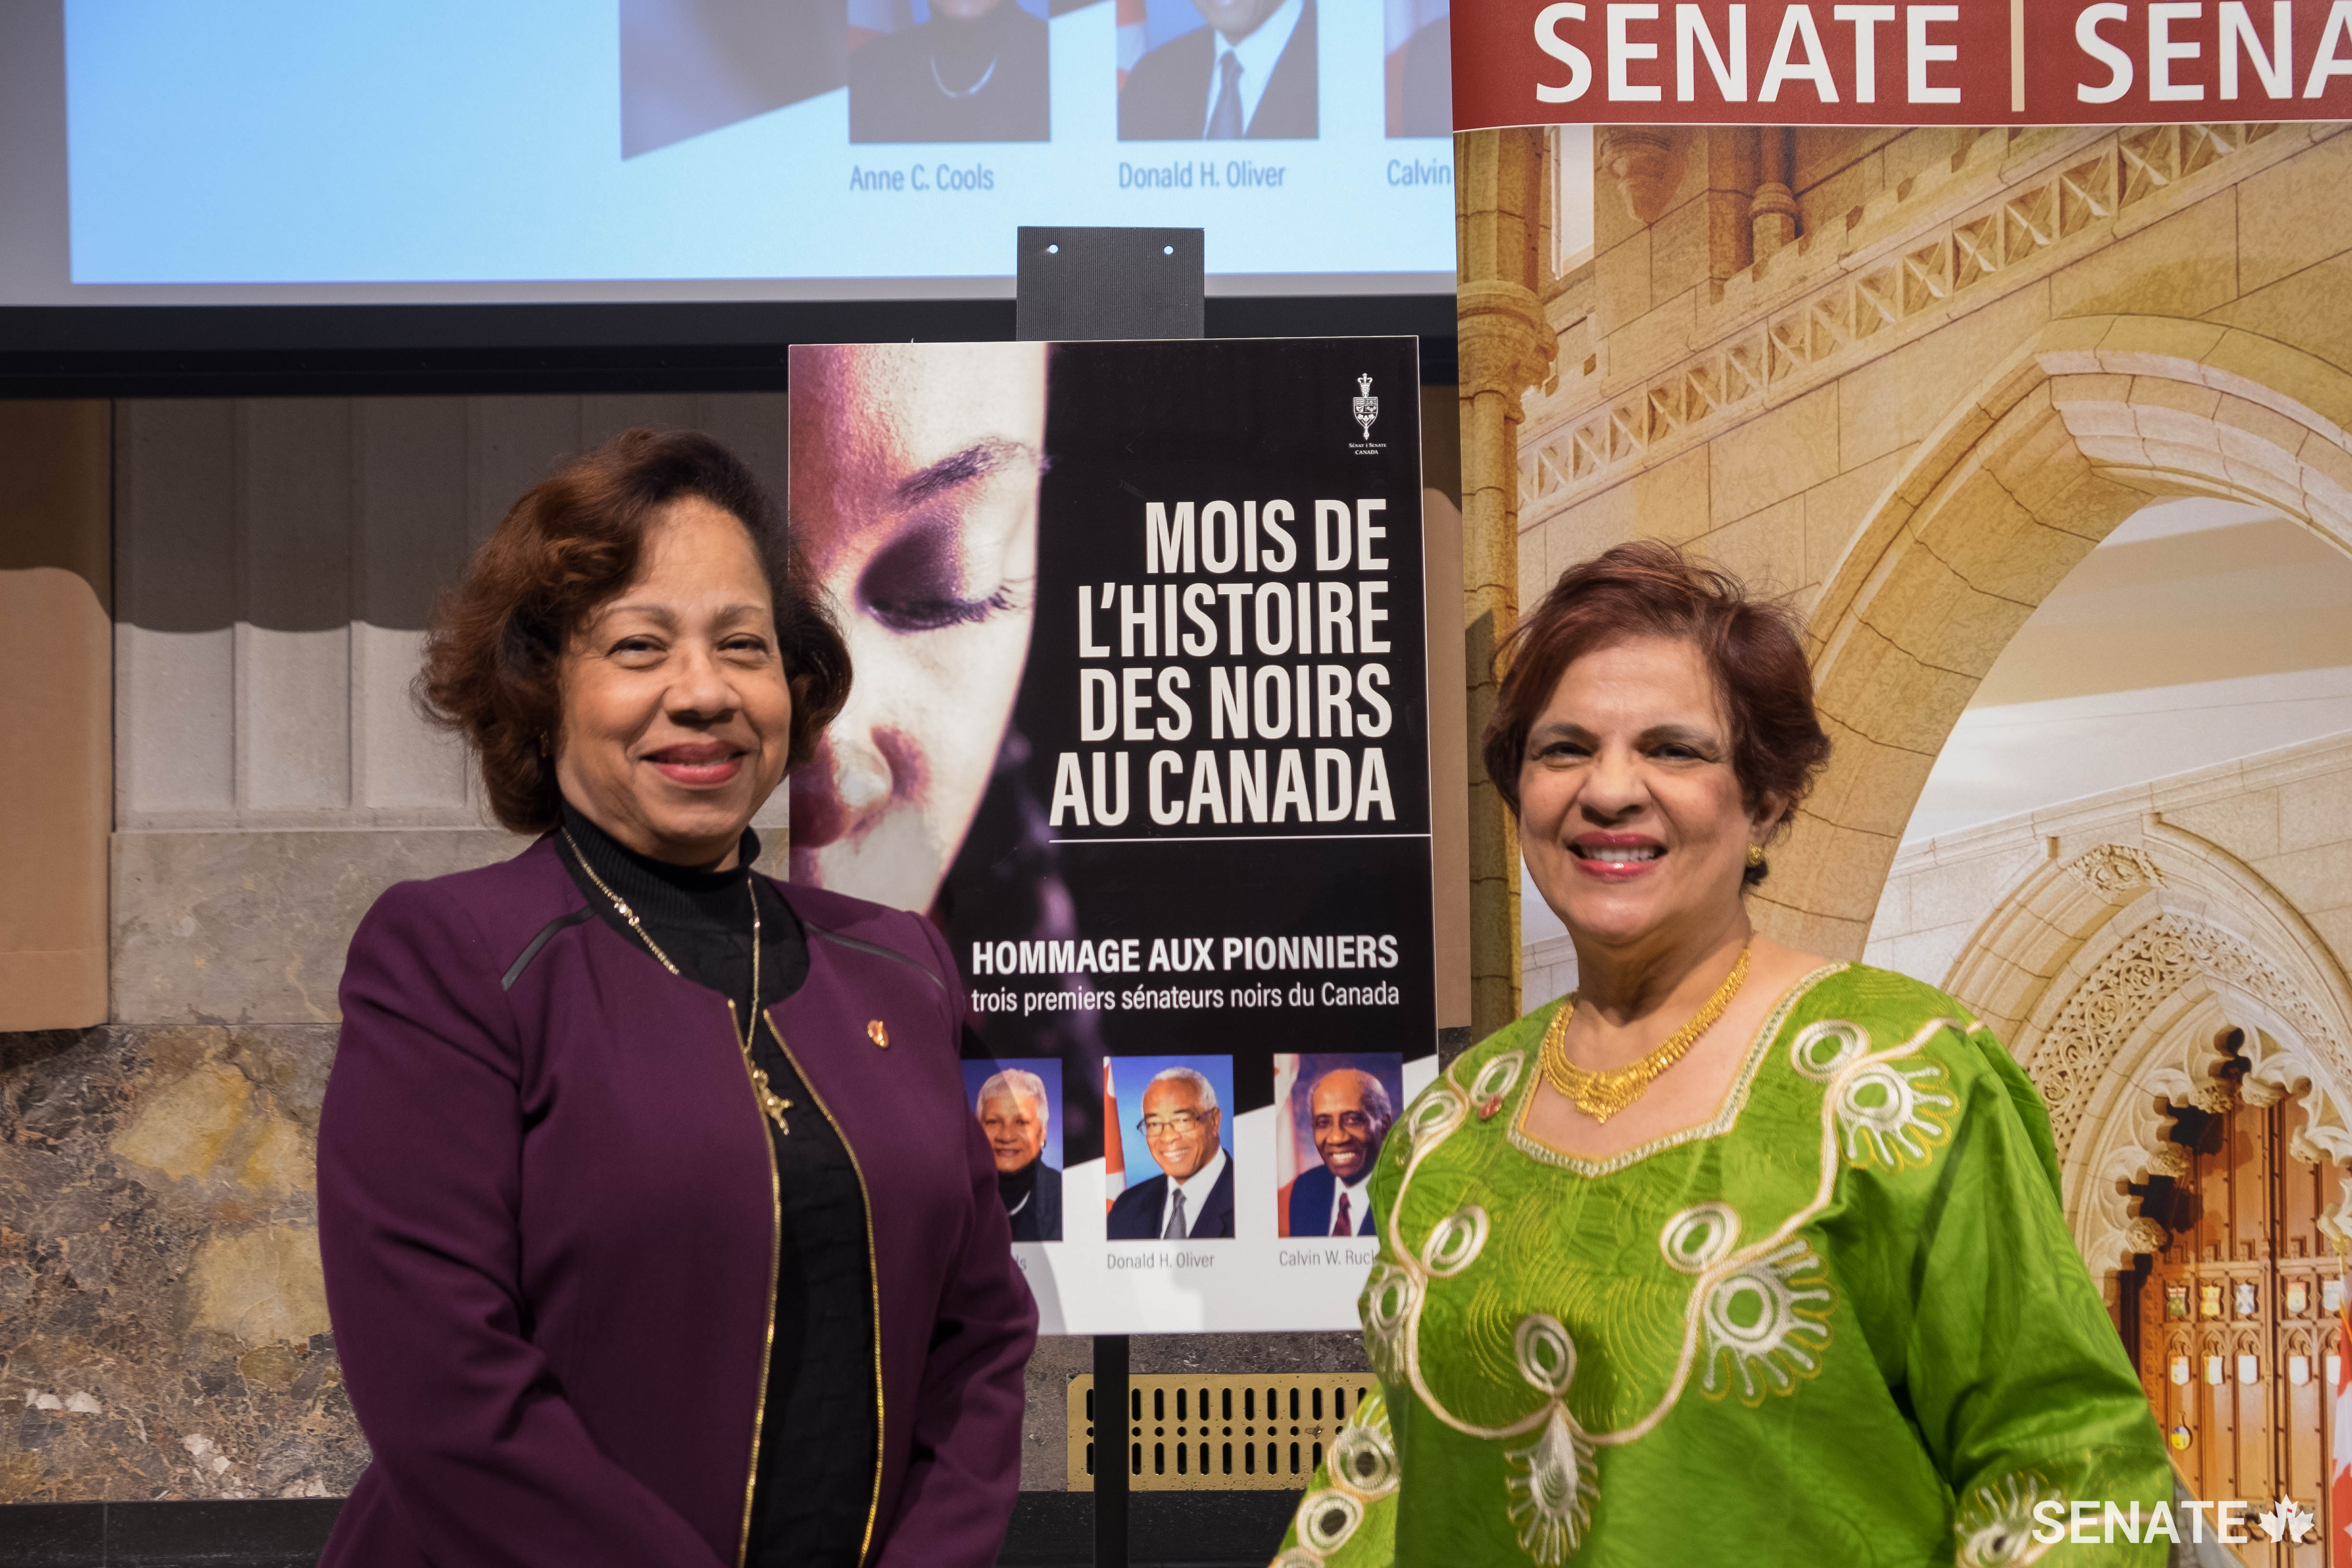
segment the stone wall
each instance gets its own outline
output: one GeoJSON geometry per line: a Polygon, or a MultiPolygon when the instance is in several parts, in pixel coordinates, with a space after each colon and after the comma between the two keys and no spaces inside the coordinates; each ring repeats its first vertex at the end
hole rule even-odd
{"type": "MultiPolygon", "coordinates": [[[[2295,910],[2332,966],[2352,970],[2352,735],[2294,746],[1990,823],[1904,847],[1884,886],[1864,960],[1945,987],[1969,945],[2022,878],[2034,868],[2101,844],[2137,841],[2146,823],[2192,833],[2235,858],[2295,910]]],[[[1983,1001],[2014,1023],[2014,1003],[1988,995],[1983,1001]]]]}

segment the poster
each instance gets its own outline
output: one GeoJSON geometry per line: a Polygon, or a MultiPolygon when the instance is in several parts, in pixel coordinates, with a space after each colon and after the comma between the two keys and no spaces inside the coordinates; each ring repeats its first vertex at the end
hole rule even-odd
{"type": "Polygon", "coordinates": [[[792,501],[797,538],[841,616],[860,681],[815,763],[794,775],[793,878],[928,912],[948,935],[973,1003],[965,1081],[997,1161],[1018,1255],[1050,1332],[1349,1329],[1377,1239],[1362,1201],[1370,1153],[1405,1100],[1434,1074],[1435,1016],[1417,352],[1413,339],[795,347],[792,501]]]}

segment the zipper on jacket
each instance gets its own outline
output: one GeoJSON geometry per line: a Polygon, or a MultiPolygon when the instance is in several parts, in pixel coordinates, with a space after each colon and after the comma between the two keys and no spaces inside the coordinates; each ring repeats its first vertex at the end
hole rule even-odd
{"type": "MultiPolygon", "coordinates": [[[[886,1413],[880,1338],[882,1329],[871,1195],[856,1150],[813,1079],[802,1067],[768,1008],[761,1013],[772,1037],[849,1155],[860,1188],[868,1255],[868,1279],[872,1314],[872,1334],[877,1424],[875,1435],[874,1472],[866,1522],[858,1559],[862,1564],[869,1554],[874,1537],[884,1464],[886,1413]]],[[[772,1290],[770,1330],[772,1336],[772,1290]]],[[[749,1519],[747,1500],[747,1543],[749,1519]]]]}
{"type": "MultiPolygon", "coordinates": [[[[740,1568],[746,1563],[758,1475],[757,1463],[761,1440],[773,1337],[781,1246],[781,1181],[769,1120],[761,1101],[750,1052],[740,1052],[770,1166],[772,1196],[771,1213],[772,1224],[771,1262],[768,1271],[768,1303],[742,1516],[736,1565],[740,1568]]],[[[727,1001],[734,1039],[740,1042],[745,1037],[735,1003],[730,996],[727,1001]]]]}

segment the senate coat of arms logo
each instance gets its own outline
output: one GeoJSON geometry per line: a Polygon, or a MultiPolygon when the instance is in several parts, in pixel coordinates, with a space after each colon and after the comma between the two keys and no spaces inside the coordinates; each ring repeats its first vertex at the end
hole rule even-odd
{"type": "Polygon", "coordinates": [[[1380,414],[1380,399],[1370,394],[1371,378],[1368,374],[1358,376],[1360,394],[1352,399],[1351,407],[1352,416],[1360,426],[1365,439],[1370,440],[1372,426],[1380,414]]]}

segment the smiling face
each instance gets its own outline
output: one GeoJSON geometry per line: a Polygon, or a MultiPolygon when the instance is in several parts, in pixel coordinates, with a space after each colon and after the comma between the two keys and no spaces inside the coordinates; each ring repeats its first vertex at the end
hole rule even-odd
{"type": "Polygon", "coordinates": [[[1186,1180],[1207,1164],[1220,1149],[1221,1110],[1202,1108],[1200,1091],[1194,1084],[1181,1079],[1152,1082],[1143,1099],[1143,1117],[1147,1141],[1154,1160],[1173,1182],[1186,1180]]]}
{"type": "Polygon", "coordinates": [[[1309,1107],[1314,1144],[1327,1167],[1341,1184],[1352,1184],[1364,1173],[1376,1154],[1386,1126],[1372,1114],[1367,1090],[1375,1081],[1359,1069],[1343,1069],[1328,1074],[1314,1086],[1309,1107]]]}
{"type": "Polygon", "coordinates": [[[793,523],[814,576],[833,597],[856,674],[850,700],[792,786],[792,878],[908,910],[929,909],[978,807],[1016,694],[1034,616],[1038,481],[1043,461],[1046,363],[1041,343],[857,347],[800,353],[793,362],[793,523]]]}
{"type": "Polygon", "coordinates": [[[747,529],[735,517],[706,500],[689,496],[666,505],[646,530],[637,577],[571,635],[561,665],[562,719],[555,741],[555,772],[564,797],[604,831],[633,850],[677,865],[731,868],[743,828],[782,778],[790,747],[792,697],[778,651],[769,580],[747,529]]]}
{"type": "Polygon", "coordinates": [[[1720,693],[1697,646],[1685,640],[1646,637],[1617,641],[1579,657],[1565,668],[1545,709],[1531,726],[1519,778],[1521,848],[1535,885],[1578,941],[1621,948],[1717,931],[1738,918],[1747,847],[1761,840],[1780,812],[1768,801],[1753,816],[1744,805],[1731,759],[1729,725],[1720,693]]]}
{"type": "Polygon", "coordinates": [[[1004,1092],[989,1096],[982,1104],[979,1120],[990,1144],[997,1171],[1006,1174],[1016,1173],[1038,1159],[1045,1143],[1047,1127],[1039,1107],[1023,1094],[1004,1092]]]}

